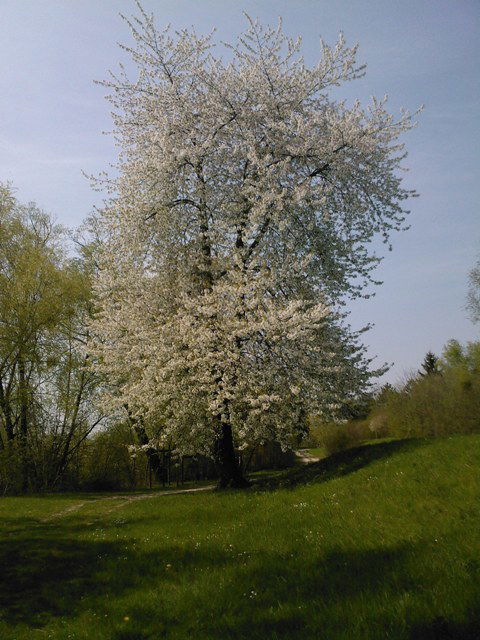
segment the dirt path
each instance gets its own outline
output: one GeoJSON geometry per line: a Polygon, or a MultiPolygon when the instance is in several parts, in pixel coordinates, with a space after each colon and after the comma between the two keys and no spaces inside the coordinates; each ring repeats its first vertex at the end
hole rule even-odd
{"type": "Polygon", "coordinates": [[[206,485],[208,486],[198,487],[187,489],[179,489],[132,495],[118,495],[99,498],[84,501],[69,507],[60,512],[51,515],[40,520],[41,523],[49,523],[76,512],[80,510],[84,505],[96,502],[102,502],[123,501],[105,512],[110,513],[115,510],[120,508],[131,502],[152,498],[165,496],[199,492],[215,489],[215,485],[206,485]]]}
{"type": "MultiPolygon", "coordinates": [[[[92,499],[77,503],[59,512],[42,519],[38,522],[45,523],[52,522],[72,514],[80,510],[84,505],[96,502],[103,502],[122,501],[104,512],[108,514],[116,510],[121,508],[127,504],[134,501],[165,496],[199,492],[215,489],[215,485],[207,485],[209,486],[198,487],[187,489],[178,489],[154,492],[132,495],[118,495],[92,499]]],[[[295,455],[301,463],[306,464],[317,462],[320,458],[313,456],[305,449],[295,450],[295,455]]]]}
{"type": "MultiPolygon", "coordinates": [[[[91,504],[95,502],[108,502],[121,501],[120,503],[113,506],[104,513],[108,514],[123,507],[131,502],[152,498],[174,495],[207,491],[214,489],[216,485],[208,485],[201,487],[197,487],[186,489],[178,489],[154,492],[132,495],[118,495],[92,499],[77,503],[59,512],[38,521],[41,523],[49,523],[70,515],[78,511],[87,504],[91,504]]],[[[320,458],[313,456],[305,449],[295,450],[295,455],[301,463],[306,464],[319,461],[320,458]]]]}
{"type": "Polygon", "coordinates": [[[300,461],[305,464],[307,464],[313,462],[317,462],[321,459],[312,455],[305,449],[298,449],[300,450],[295,450],[295,455],[299,461],[300,461]]]}

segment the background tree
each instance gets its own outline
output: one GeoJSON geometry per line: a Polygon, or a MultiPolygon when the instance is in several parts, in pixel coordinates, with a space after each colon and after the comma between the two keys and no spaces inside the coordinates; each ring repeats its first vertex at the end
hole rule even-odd
{"type": "Polygon", "coordinates": [[[385,400],[390,394],[395,393],[395,389],[391,383],[388,382],[382,385],[381,385],[375,395],[375,399],[377,404],[382,404],[385,400]]]}
{"type": "Polygon", "coordinates": [[[88,359],[84,347],[87,338],[85,319],[90,312],[91,298],[90,276],[81,260],[70,258],[67,252],[65,232],[33,204],[23,206],[16,201],[9,186],[1,186],[0,192],[0,461],[3,490],[24,490],[51,487],[59,482],[79,445],[98,422],[99,416],[91,403],[96,390],[96,374],[84,367],[88,359]]]}
{"type": "Polygon", "coordinates": [[[136,46],[126,47],[138,69],[138,77],[131,82],[123,68],[103,85],[111,90],[116,136],[121,146],[118,179],[108,182],[112,197],[98,219],[104,241],[95,289],[100,309],[92,326],[95,336],[92,347],[98,359],[98,368],[113,384],[109,399],[111,408],[127,406],[132,415],[160,427],[182,452],[205,452],[216,460],[222,486],[243,484],[233,448],[274,438],[286,446],[307,414],[330,416],[362,391],[372,374],[357,337],[343,321],[339,305],[348,297],[362,296],[380,259],[367,246],[377,234],[387,242],[392,231],[402,229],[405,216],[401,203],[414,193],[402,188],[398,172],[404,153],[396,138],[413,125],[406,112],[397,120],[387,113],[384,101],[374,101],[367,109],[335,101],[329,91],[363,74],[363,68],[356,63],[356,48],[347,48],[342,37],[333,48],[323,43],[319,62],[309,69],[300,56],[300,41],[291,40],[279,29],[264,28],[250,19],[247,32],[228,48],[229,62],[213,55],[213,39],[183,30],[174,37],[155,28],[153,19],[139,7],[142,16],[129,22],[136,46]]]}
{"type": "Polygon", "coordinates": [[[463,346],[458,340],[452,339],[445,345],[440,363],[443,370],[455,371],[460,375],[468,376],[473,375],[480,375],[480,342],[469,342],[463,346]]]}
{"type": "Polygon", "coordinates": [[[432,351],[428,351],[426,354],[421,366],[422,370],[418,371],[420,376],[433,375],[439,373],[439,360],[432,351]]]}
{"type": "Polygon", "coordinates": [[[475,433],[480,429],[480,342],[472,342],[462,345],[456,340],[450,340],[444,347],[441,357],[435,361],[436,369],[428,366],[430,374],[414,375],[402,387],[388,391],[374,407],[369,418],[369,428],[378,435],[399,438],[417,436],[435,436],[462,433],[475,433]]]}
{"type": "Polygon", "coordinates": [[[470,314],[471,321],[475,323],[480,322],[480,259],[471,271],[469,275],[469,287],[467,301],[467,308],[470,314]]]}

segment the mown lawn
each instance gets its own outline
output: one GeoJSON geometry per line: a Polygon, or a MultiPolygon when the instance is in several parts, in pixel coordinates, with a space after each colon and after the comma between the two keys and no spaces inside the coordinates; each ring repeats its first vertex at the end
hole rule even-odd
{"type": "Polygon", "coordinates": [[[254,489],[236,493],[206,493],[166,496],[135,501],[99,499],[94,495],[1,499],[0,638],[21,640],[47,638],[102,640],[185,639],[195,640],[300,638],[313,639],[480,639],[480,436],[458,436],[446,439],[393,442],[370,445],[268,479],[262,475],[254,489]]]}

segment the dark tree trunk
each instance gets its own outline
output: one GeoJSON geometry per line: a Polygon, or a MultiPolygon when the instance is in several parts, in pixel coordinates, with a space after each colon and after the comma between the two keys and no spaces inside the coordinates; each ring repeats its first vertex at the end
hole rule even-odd
{"type": "MultiPolygon", "coordinates": [[[[219,479],[217,488],[239,488],[249,486],[243,474],[235,454],[231,425],[226,421],[220,421],[220,428],[214,446],[213,456],[219,479]]],[[[212,293],[214,282],[211,241],[209,229],[209,215],[206,197],[206,181],[201,160],[196,167],[196,175],[200,185],[199,224],[201,243],[201,249],[203,261],[202,283],[205,291],[212,293]]],[[[241,229],[237,233],[237,248],[241,247],[238,243],[241,238],[241,229]]],[[[222,375],[215,382],[220,383],[222,375]]]]}
{"type": "Polygon", "coordinates": [[[22,470],[22,479],[21,483],[22,487],[22,492],[26,493],[29,487],[29,479],[30,473],[28,457],[28,444],[27,440],[28,426],[28,396],[27,381],[25,367],[23,360],[19,359],[19,394],[20,408],[19,431],[19,440],[21,460],[22,470]]]}
{"type": "MultiPolygon", "coordinates": [[[[161,482],[163,478],[163,467],[161,458],[159,452],[154,448],[152,447],[145,450],[145,453],[149,462],[150,468],[154,475],[155,479],[159,482],[161,482]]],[[[149,445],[149,438],[144,428],[138,425],[134,425],[134,429],[137,435],[140,445],[149,445]]]]}
{"type": "Polygon", "coordinates": [[[5,389],[2,380],[0,376],[0,408],[3,413],[6,436],[7,443],[1,443],[5,446],[9,443],[14,440],[14,426],[12,416],[12,411],[9,387],[8,383],[5,389]]]}
{"type": "Polygon", "coordinates": [[[227,423],[222,423],[219,435],[215,443],[214,456],[215,463],[219,477],[218,484],[218,489],[233,488],[240,488],[249,486],[248,482],[243,475],[241,467],[238,462],[234,449],[231,425],[227,423]]]}
{"type": "MultiPolygon", "coordinates": [[[[154,447],[150,447],[144,451],[149,462],[150,468],[153,473],[156,480],[160,483],[164,477],[164,471],[161,458],[159,452],[154,447]]],[[[127,404],[125,406],[129,420],[130,425],[137,437],[140,445],[144,446],[149,444],[150,440],[144,426],[138,421],[133,418],[127,404]]]]}

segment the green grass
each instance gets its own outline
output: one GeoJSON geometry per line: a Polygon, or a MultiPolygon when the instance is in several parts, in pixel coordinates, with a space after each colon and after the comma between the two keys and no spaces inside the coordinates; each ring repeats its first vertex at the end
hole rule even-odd
{"type": "Polygon", "coordinates": [[[167,496],[135,501],[98,499],[98,495],[3,498],[0,504],[1,543],[0,555],[0,638],[21,640],[42,638],[98,640],[190,639],[194,640],[299,638],[316,640],[478,638],[480,634],[480,516],[480,436],[457,436],[443,439],[389,442],[361,447],[270,477],[260,473],[254,489],[236,493],[207,493],[167,496]]]}

